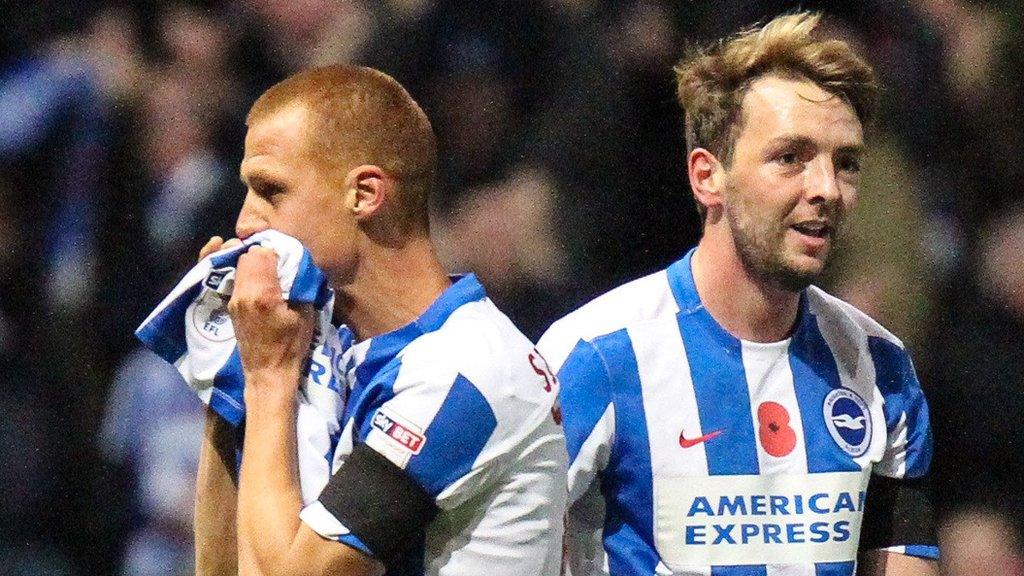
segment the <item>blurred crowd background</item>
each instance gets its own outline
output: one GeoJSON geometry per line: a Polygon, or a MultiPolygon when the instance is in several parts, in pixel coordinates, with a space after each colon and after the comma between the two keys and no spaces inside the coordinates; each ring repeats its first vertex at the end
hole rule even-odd
{"type": "MultiPolygon", "coordinates": [[[[300,68],[332,62],[355,62],[383,69],[404,84],[432,118],[441,146],[442,170],[435,200],[434,230],[451,269],[476,271],[494,298],[533,339],[555,318],[617,283],[654,271],[681,256],[698,238],[697,216],[686,184],[681,112],[675,102],[671,67],[686,49],[795,7],[793,2],[734,0],[292,0],[81,2],[0,0],[0,538],[0,575],[190,574],[193,477],[201,429],[201,410],[173,370],[139,348],[131,332],[191,264],[200,245],[212,234],[230,236],[244,190],[237,177],[248,106],[265,88],[300,68]]],[[[1015,0],[808,0],[801,7],[825,10],[829,31],[858,46],[872,60],[885,86],[881,119],[872,135],[860,206],[852,233],[825,286],[873,315],[908,343],[932,406],[944,572],[953,575],[1024,575],[1024,426],[1024,113],[1024,8],[1015,0]]]]}

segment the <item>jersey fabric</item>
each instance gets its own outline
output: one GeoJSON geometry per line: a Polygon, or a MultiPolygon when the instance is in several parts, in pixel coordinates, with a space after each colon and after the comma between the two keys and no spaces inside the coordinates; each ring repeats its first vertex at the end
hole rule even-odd
{"type": "MultiPolygon", "coordinates": [[[[691,271],[692,251],[667,269],[626,284],[594,300],[553,325],[537,345],[559,377],[561,407],[569,452],[568,566],[573,576],[598,573],[634,576],[656,574],[732,576],[741,575],[834,576],[853,575],[868,482],[872,475],[901,479],[925,476],[932,453],[927,407],[912,366],[899,340],[855,308],[811,286],[801,294],[797,324],[790,339],[775,343],[752,343],[735,338],[718,324],[700,302],[691,271]]],[[[931,541],[891,548],[902,553],[935,558],[939,552],[931,541]]]]}
{"type": "MultiPolygon", "coordinates": [[[[300,516],[315,531],[384,560],[389,575],[412,574],[515,576],[559,574],[566,489],[567,456],[563,433],[551,414],[557,395],[556,382],[526,337],[493,305],[474,276],[468,275],[454,282],[417,321],[397,330],[353,345],[348,370],[350,389],[334,459],[335,474],[319,501],[306,507],[300,516]],[[366,453],[366,447],[390,462],[436,507],[437,514],[398,558],[382,558],[370,543],[401,533],[403,515],[396,515],[393,529],[377,528],[385,533],[361,534],[354,528],[369,516],[385,515],[372,485],[387,483],[390,492],[393,474],[380,472],[379,463],[359,468],[371,470],[372,479],[346,477],[346,461],[366,453]],[[364,499],[368,510],[333,510],[327,495],[356,490],[344,498],[348,508],[357,508],[364,499]],[[344,523],[345,514],[356,520],[344,523]]],[[[413,504],[400,500],[398,508],[413,504]]]]}
{"type": "Polygon", "coordinates": [[[277,272],[283,299],[292,304],[311,304],[316,311],[316,323],[309,357],[299,389],[296,434],[301,493],[304,504],[313,503],[331,476],[331,461],[325,458],[340,430],[339,422],[343,412],[343,374],[335,374],[335,367],[343,357],[351,337],[347,328],[337,329],[332,325],[334,295],[322,271],[317,268],[308,250],[295,238],[274,230],[265,230],[251,236],[237,246],[219,250],[204,258],[186,274],[136,330],[136,335],[143,344],[176,368],[201,401],[233,427],[240,427],[245,417],[244,389],[245,381],[240,353],[227,306],[234,287],[237,262],[253,245],[272,249],[277,254],[277,272]]]}

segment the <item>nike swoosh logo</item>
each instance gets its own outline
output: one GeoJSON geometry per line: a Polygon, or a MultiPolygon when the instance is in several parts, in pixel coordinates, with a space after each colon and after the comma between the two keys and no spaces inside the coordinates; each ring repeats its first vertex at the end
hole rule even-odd
{"type": "Polygon", "coordinates": [[[693,439],[687,439],[682,432],[679,437],[679,443],[682,448],[690,448],[714,438],[718,436],[724,432],[724,429],[719,429],[693,439]]]}

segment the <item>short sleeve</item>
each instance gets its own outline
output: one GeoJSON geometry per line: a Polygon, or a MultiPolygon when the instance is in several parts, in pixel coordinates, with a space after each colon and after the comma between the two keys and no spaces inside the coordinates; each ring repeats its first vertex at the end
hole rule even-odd
{"type": "Polygon", "coordinates": [[[497,428],[495,413],[479,388],[465,376],[458,373],[451,382],[421,381],[403,387],[369,414],[362,422],[357,422],[360,437],[366,444],[402,469],[444,508],[453,507],[468,498],[482,482],[486,471],[479,460],[485,447],[497,428]]]}
{"type": "Polygon", "coordinates": [[[877,385],[883,396],[883,409],[885,414],[887,433],[886,449],[882,459],[875,465],[874,473],[891,478],[918,478],[926,475],[929,470],[933,451],[928,406],[910,358],[902,348],[883,338],[872,337],[869,341],[870,351],[875,364],[877,385]]]}
{"type": "Polygon", "coordinates": [[[406,548],[392,545],[398,541],[411,544],[422,540],[425,529],[440,510],[454,508],[479,492],[494,471],[490,461],[481,454],[496,430],[497,422],[493,409],[478,387],[462,374],[446,375],[439,370],[398,364],[375,377],[374,392],[365,395],[369,400],[357,408],[352,423],[355,445],[351,455],[329,481],[317,502],[304,509],[301,516],[308,525],[322,536],[340,541],[388,563],[402,554],[406,548]]]}
{"type": "Polygon", "coordinates": [[[935,528],[933,495],[929,472],[933,449],[928,406],[909,355],[899,346],[883,337],[869,337],[869,347],[876,371],[877,387],[882,394],[887,433],[885,451],[881,460],[874,465],[868,491],[861,545],[861,549],[877,549],[930,559],[938,559],[935,528]]]}

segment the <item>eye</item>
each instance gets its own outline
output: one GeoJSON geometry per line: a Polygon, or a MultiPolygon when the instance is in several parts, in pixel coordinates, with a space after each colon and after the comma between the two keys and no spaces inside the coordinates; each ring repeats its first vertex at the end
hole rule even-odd
{"type": "Polygon", "coordinates": [[[859,159],[852,157],[845,157],[839,159],[837,166],[839,170],[853,174],[857,174],[861,171],[861,167],[859,159]]]}
{"type": "Polygon", "coordinates": [[[794,151],[790,151],[779,154],[776,158],[776,162],[782,165],[787,166],[792,166],[798,164],[800,160],[798,153],[794,151]]]}
{"type": "Polygon", "coordinates": [[[263,182],[253,185],[253,191],[258,195],[263,198],[270,200],[284,192],[284,188],[280,185],[276,183],[261,183],[263,182]]]}

